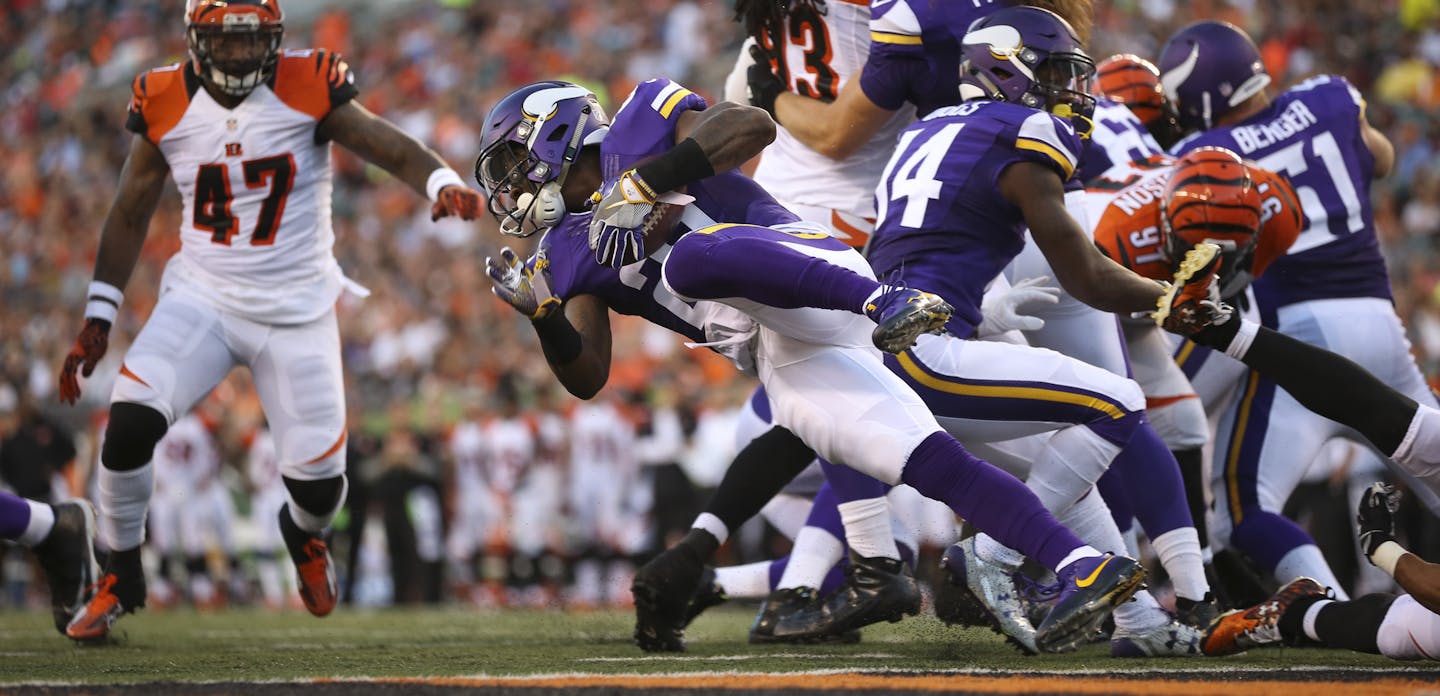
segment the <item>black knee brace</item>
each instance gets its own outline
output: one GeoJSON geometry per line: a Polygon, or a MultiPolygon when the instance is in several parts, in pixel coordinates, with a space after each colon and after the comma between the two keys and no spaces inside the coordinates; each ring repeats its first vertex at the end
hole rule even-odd
{"type": "Polygon", "coordinates": [[[294,503],[304,511],[316,516],[326,516],[334,512],[341,502],[340,497],[344,488],[344,476],[337,476],[318,480],[300,480],[284,477],[282,479],[294,503]]]}
{"type": "Polygon", "coordinates": [[[101,455],[102,466],[113,471],[130,471],[141,468],[151,460],[155,446],[168,430],[168,424],[164,416],[155,409],[135,403],[121,402],[112,404],[101,455]]]}

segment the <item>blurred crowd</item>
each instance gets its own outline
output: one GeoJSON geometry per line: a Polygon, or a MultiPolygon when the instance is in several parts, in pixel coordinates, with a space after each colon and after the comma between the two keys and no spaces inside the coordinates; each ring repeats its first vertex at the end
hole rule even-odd
{"type": "MultiPolygon", "coordinates": [[[[343,297],[340,314],[351,414],[351,507],[344,521],[353,597],[367,601],[432,601],[459,594],[481,601],[533,601],[535,592],[568,592],[577,604],[606,601],[605,582],[622,583],[624,566],[688,524],[705,488],[717,481],[735,446],[726,426],[753,385],[708,352],[684,349],[677,338],[642,322],[615,317],[615,363],[603,402],[583,407],[555,386],[525,321],[491,295],[481,265],[506,242],[527,254],[535,240],[501,239],[493,221],[431,223],[426,202],[403,185],[337,148],[334,211],[337,257],[348,276],[371,291],[370,298],[343,297]],[[481,520],[479,540],[456,537],[481,497],[499,510],[511,509],[529,485],[554,488],[553,514],[563,523],[524,540],[481,520]],[[501,475],[489,455],[466,455],[464,440],[508,425],[529,434],[531,455],[501,475]],[[580,424],[597,408],[613,410],[611,431],[627,451],[614,454],[615,477],[590,479],[582,474],[601,449],[580,441],[580,424]],[[638,528],[597,540],[577,532],[587,496],[566,493],[577,485],[636,517],[638,528]],[[383,560],[401,554],[411,557],[417,576],[385,572],[383,560]],[[483,484],[467,482],[466,456],[479,456],[483,484]],[[625,480],[649,495],[600,494],[625,480]],[[582,558],[621,567],[580,568],[582,558]]],[[[82,494],[96,455],[95,437],[123,351],[153,306],[163,262],[178,246],[179,200],[172,187],[157,208],[144,254],[128,287],[111,349],[75,408],[59,406],[54,375],[78,329],[101,226],[131,137],[122,127],[131,78],[148,67],[185,59],[180,0],[11,0],[0,5],[0,415],[0,483],[39,500],[82,494]]],[[[321,12],[309,6],[287,25],[286,47],[320,46],[344,53],[357,77],[361,103],[428,143],[468,178],[476,154],[480,120],[489,106],[515,86],[559,76],[590,86],[612,110],[638,80],[667,75],[715,99],[742,37],[727,0],[589,0],[351,2],[321,12]]],[[[1440,1],[1118,0],[1097,3],[1093,55],[1132,52],[1152,58],[1171,31],[1199,16],[1227,18],[1257,36],[1277,90],[1315,73],[1342,73],[1368,97],[1370,117],[1397,145],[1398,171],[1376,187],[1376,218],[1400,308],[1427,376],[1440,374],[1440,1]]],[[[217,478],[238,504],[240,556],[274,520],[242,521],[260,487],[245,471],[265,430],[247,375],[236,373],[207,403],[203,426],[216,439],[217,478]]]]}

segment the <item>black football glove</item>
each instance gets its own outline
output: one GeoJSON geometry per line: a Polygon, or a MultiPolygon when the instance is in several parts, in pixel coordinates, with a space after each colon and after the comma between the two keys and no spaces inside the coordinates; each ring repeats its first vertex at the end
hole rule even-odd
{"type": "Polygon", "coordinates": [[[1395,536],[1394,516],[1399,504],[1399,494],[1392,485],[1382,483],[1374,483],[1362,495],[1357,515],[1357,521],[1359,525],[1359,541],[1368,559],[1385,542],[1394,540],[1395,536]]]}
{"type": "Polygon", "coordinates": [[[747,70],[747,92],[751,105],[764,109],[775,119],[775,103],[778,95],[785,91],[785,84],[772,72],[770,58],[760,46],[752,45],[749,50],[755,62],[747,70]]]}

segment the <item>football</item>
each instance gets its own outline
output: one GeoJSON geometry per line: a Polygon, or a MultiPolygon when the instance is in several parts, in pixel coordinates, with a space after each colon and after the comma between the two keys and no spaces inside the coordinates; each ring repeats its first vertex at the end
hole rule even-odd
{"type": "Polygon", "coordinates": [[[657,200],[651,212],[644,220],[641,227],[644,244],[644,252],[647,257],[653,254],[668,241],[672,231],[679,222],[687,205],[695,199],[687,195],[682,190],[662,194],[657,200]]]}

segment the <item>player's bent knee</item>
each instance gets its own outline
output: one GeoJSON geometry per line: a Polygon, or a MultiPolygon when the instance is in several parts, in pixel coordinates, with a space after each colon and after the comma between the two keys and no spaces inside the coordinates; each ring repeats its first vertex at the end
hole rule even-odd
{"type": "Polygon", "coordinates": [[[154,408],[136,403],[121,402],[112,404],[101,456],[103,467],[115,471],[128,471],[139,469],[151,460],[155,446],[165,434],[169,425],[165,416],[154,408]]]}

